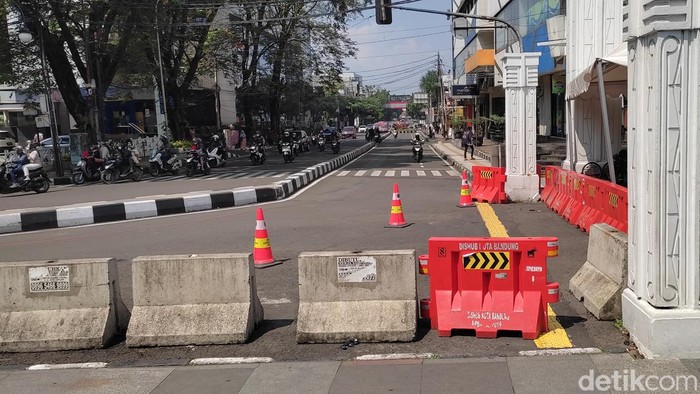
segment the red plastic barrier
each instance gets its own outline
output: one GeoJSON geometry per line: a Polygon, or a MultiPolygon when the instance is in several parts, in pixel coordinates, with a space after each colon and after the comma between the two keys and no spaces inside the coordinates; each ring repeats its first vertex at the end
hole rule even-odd
{"type": "Polygon", "coordinates": [[[583,189],[585,185],[584,179],[578,174],[571,172],[569,176],[571,180],[570,188],[571,198],[568,204],[563,211],[562,215],[569,223],[573,223],[577,220],[583,209],[583,189]]]}
{"type": "Polygon", "coordinates": [[[543,189],[540,194],[541,194],[541,199],[545,204],[549,206],[548,201],[551,195],[554,191],[554,187],[553,174],[557,167],[547,166],[543,168],[545,168],[545,185],[543,189]]]}
{"type": "Polygon", "coordinates": [[[553,237],[532,238],[429,238],[430,292],[430,305],[424,309],[429,310],[432,328],[438,330],[438,336],[450,336],[453,329],[473,329],[479,338],[492,338],[497,336],[499,331],[521,331],[524,339],[534,339],[548,330],[547,304],[559,302],[559,283],[547,283],[547,258],[558,256],[558,239],[553,237]]]}
{"type": "Polygon", "coordinates": [[[506,179],[505,172],[505,168],[499,167],[472,166],[473,180],[471,194],[473,200],[492,203],[507,203],[507,198],[505,191],[505,185],[506,179]]]}
{"type": "Polygon", "coordinates": [[[547,194],[544,200],[546,205],[551,209],[554,202],[560,193],[559,186],[560,181],[561,177],[560,176],[561,168],[557,167],[548,166],[548,170],[552,180],[548,180],[548,182],[551,182],[551,190],[547,194]]]}
{"type": "Polygon", "coordinates": [[[628,206],[627,199],[627,189],[621,186],[606,182],[607,184],[602,188],[601,197],[602,206],[601,207],[605,222],[623,232],[627,232],[627,210],[628,206]]]}
{"type": "Polygon", "coordinates": [[[551,207],[556,213],[561,214],[568,203],[571,197],[569,189],[570,189],[570,171],[561,170],[559,173],[560,174],[559,187],[558,186],[559,193],[555,199],[551,207]]]}
{"type": "Polygon", "coordinates": [[[593,223],[602,222],[603,214],[600,208],[601,197],[600,196],[601,192],[600,191],[604,181],[584,175],[579,175],[584,181],[586,186],[583,190],[583,195],[584,209],[575,224],[583,231],[590,232],[590,227],[593,223]]]}

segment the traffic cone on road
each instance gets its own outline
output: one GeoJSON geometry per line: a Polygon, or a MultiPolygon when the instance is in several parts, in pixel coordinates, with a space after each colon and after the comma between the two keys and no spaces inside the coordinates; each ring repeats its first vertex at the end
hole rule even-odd
{"type": "Polygon", "coordinates": [[[391,210],[389,224],[384,227],[391,228],[400,228],[407,227],[413,223],[406,223],[404,218],[401,200],[400,199],[398,184],[395,183],[393,186],[393,192],[391,206],[391,210]]]}
{"type": "Polygon", "coordinates": [[[474,207],[475,205],[473,201],[471,195],[471,191],[467,179],[466,171],[463,171],[462,175],[462,179],[459,204],[457,206],[461,208],[468,207],[474,207]]]}
{"type": "Polygon", "coordinates": [[[280,261],[276,261],[273,256],[270,242],[266,226],[262,209],[258,208],[257,212],[254,245],[254,264],[255,268],[263,268],[282,263],[280,261]]]}

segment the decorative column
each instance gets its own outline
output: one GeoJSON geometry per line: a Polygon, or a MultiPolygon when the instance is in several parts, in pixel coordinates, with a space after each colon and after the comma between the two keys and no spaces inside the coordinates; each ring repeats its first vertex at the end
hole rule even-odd
{"type": "Polygon", "coordinates": [[[700,86],[700,5],[694,0],[676,1],[671,4],[647,0],[630,0],[625,8],[629,59],[628,80],[629,126],[628,130],[629,220],[629,262],[628,287],[622,297],[623,322],[640,351],[648,358],[700,358],[700,160],[700,99],[697,91],[700,86]]]}
{"type": "Polygon", "coordinates": [[[538,68],[540,53],[508,53],[503,56],[503,65],[504,75],[503,84],[506,102],[505,109],[506,125],[506,171],[507,179],[505,187],[507,194],[512,201],[520,202],[539,201],[539,176],[536,170],[536,139],[537,133],[536,110],[537,99],[536,90],[538,83],[538,68]]]}

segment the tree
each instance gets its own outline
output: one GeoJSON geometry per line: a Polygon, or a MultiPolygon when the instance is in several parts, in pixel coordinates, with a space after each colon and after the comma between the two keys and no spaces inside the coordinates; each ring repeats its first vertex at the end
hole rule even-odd
{"type": "Polygon", "coordinates": [[[126,52],[132,37],[133,28],[129,22],[138,9],[135,0],[100,2],[38,0],[15,0],[10,2],[10,6],[24,18],[24,26],[35,38],[30,45],[29,51],[14,37],[10,38],[11,53],[16,66],[2,79],[23,85],[36,90],[38,86],[40,67],[36,59],[39,52],[39,37],[43,37],[44,48],[48,66],[69,112],[76,122],[77,128],[86,132],[91,142],[97,139],[95,125],[90,124],[90,98],[84,95],[80,88],[79,80],[86,81],[96,80],[95,93],[98,99],[102,98],[116,75],[122,63],[127,59],[126,52]]]}
{"type": "Polygon", "coordinates": [[[420,103],[416,103],[412,100],[408,103],[407,108],[407,113],[411,118],[416,119],[425,119],[425,115],[424,111],[426,107],[425,104],[420,103]]]}
{"type": "Polygon", "coordinates": [[[423,93],[428,93],[429,97],[430,106],[437,106],[439,99],[440,84],[438,72],[435,70],[429,70],[421,79],[419,85],[423,93]]]}

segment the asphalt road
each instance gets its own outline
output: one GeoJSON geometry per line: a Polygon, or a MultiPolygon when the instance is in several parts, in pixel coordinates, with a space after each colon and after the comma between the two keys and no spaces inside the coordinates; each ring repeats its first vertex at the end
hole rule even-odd
{"type": "MultiPolygon", "coordinates": [[[[336,156],[329,148],[320,153],[317,146],[311,145],[310,151],[301,153],[292,163],[285,163],[275,148],[267,151],[267,161],[263,165],[253,166],[247,156],[230,159],[225,167],[212,169],[211,175],[198,175],[188,179],[182,170],[178,176],[166,175],[156,178],[152,177],[146,173],[141,181],[121,180],[113,185],[106,185],[98,181],[79,185],[53,185],[46,194],[26,193],[9,194],[0,196],[0,211],[35,208],[43,208],[92,202],[113,201],[197,191],[208,191],[227,190],[248,186],[266,185],[283,179],[292,174],[311,166],[331,159],[336,156]]],[[[357,140],[348,139],[341,142],[341,154],[366,144],[364,136],[360,135],[357,140]]],[[[184,160],[186,156],[179,154],[180,159],[184,160]]]]}
{"type": "MultiPolygon", "coordinates": [[[[490,339],[478,339],[467,334],[441,338],[422,320],[417,340],[411,343],[361,344],[346,351],[334,344],[300,345],[295,344],[295,321],[298,304],[297,256],[304,251],[341,251],[403,249],[415,249],[418,254],[427,253],[427,240],[433,236],[489,236],[477,209],[458,209],[460,179],[426,144],[425,161],[420,164],[411,161],[409,136],[390,138],[357,160],[334,172],[290,199],[262,205],[275,258],[286,260],[283,264],[256,271],[258,291],[265,309],[265,321],[249,344],[245,345],[127,349],[122,342],[107,349],[84,351],[16,354],[0,354],[0,364],[23,364],[98,361],[107,361],[129,365],[198,357],[265,356],[278,360],[317,360],[346,359],[364,354],[429,352],[444,356],[460,357],[513,355],[519,351],[536,349],[535,343],[513,335],[490,339]],[[393,183],[399,184],[406,221],[414,224],[404,229],[383,228],[388,223],[393,183]]],[[[125,305],[132,307],[130,259],[140,255],[252,252],[256,205],[237,208],[116,223],[0,236],[0,262],[97,257],[113,257],[118,259],[119,273],[125,305]]],[[[493,207],[511,236],[557,235],[560,240],[560,256],[550,260],[550,277],[561,284],[563,301],[552,306],[576,347],[594,346],[612,352],[623,351],[626,338],[608,322],[597,322],[567,291],[569,279],[585,260],[587,237],[540,204],[512,204],[493,207]]],[[[418,275],[419,298],[428,297],[428,277],[418,275]]]]}

